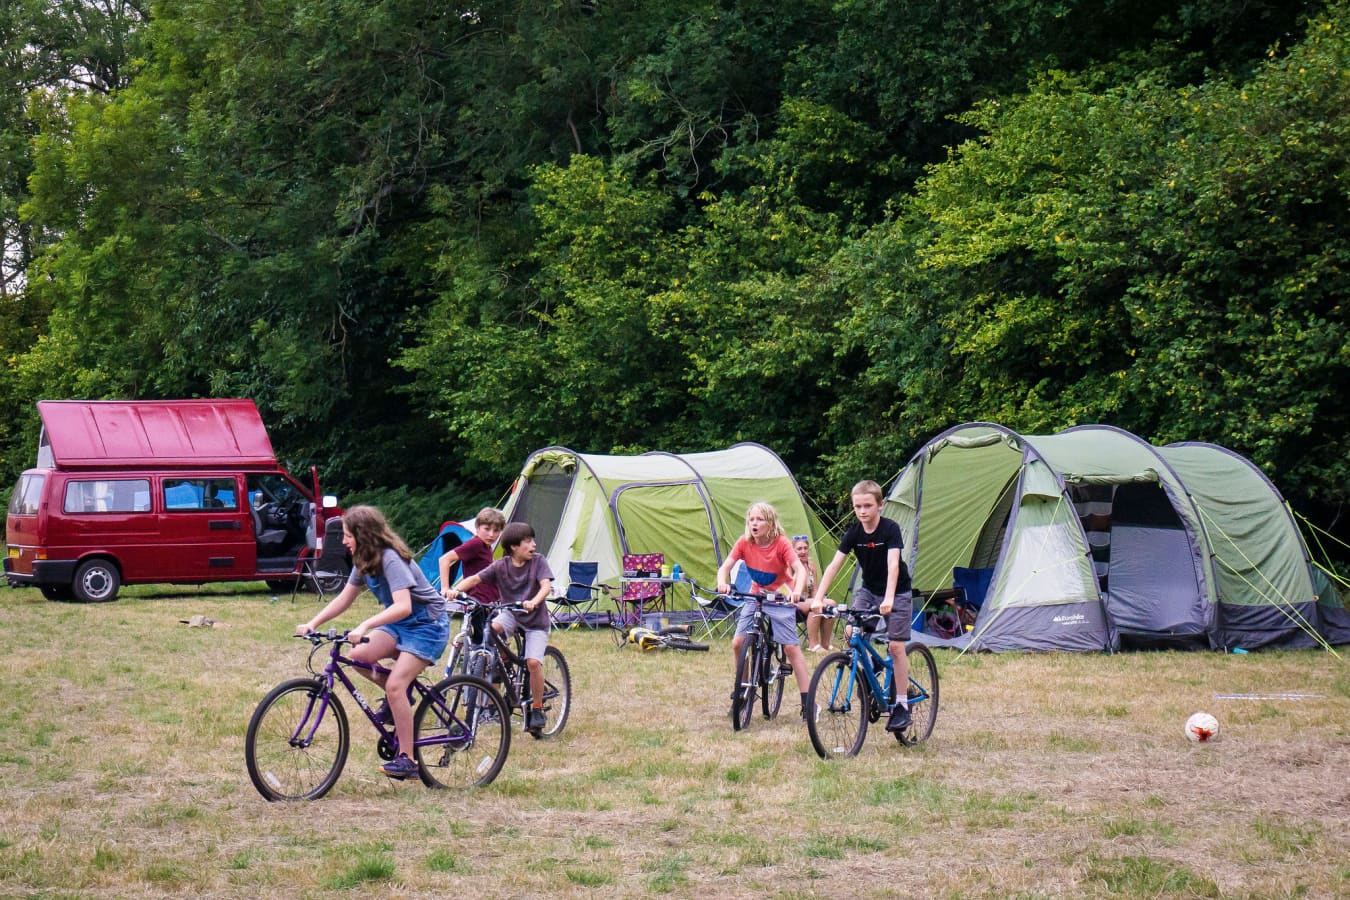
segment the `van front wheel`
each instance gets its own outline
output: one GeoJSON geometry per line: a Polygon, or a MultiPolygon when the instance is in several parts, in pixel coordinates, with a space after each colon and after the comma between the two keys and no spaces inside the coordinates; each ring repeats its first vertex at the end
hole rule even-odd
{"type": "Polygon", "coordinates": [[[109,561],[102,559],[92,559],[83,563],[76,569],[72,589],[76,600],[87,603],[109,602],[115,599],[120,585],[120,576],[116,567],[109,561]]]}

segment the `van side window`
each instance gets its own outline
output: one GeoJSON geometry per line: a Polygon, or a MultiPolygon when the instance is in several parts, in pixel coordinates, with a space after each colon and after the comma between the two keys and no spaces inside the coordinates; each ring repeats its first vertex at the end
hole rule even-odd
{"type": "Polygon", "coordinates": [[[12,515],[37,515],[45,479],[43,475],[34,475],[26,474],[21,476],[12,495],[8,511],[12,515]]]}
{"type": "Polygon", "coordinates": [[[71,481],[67,483],[63,507],[65,513],[113,513],[150,512],[150,481],[143,479],[125,480],[105,480],[71,481]]]}
{"type": "Polygon", "coordinates": [[[165,509],[170,511],[225,510],[239,510],[236,480],[232,478],[165,478],[162,483],[165,509]]]}

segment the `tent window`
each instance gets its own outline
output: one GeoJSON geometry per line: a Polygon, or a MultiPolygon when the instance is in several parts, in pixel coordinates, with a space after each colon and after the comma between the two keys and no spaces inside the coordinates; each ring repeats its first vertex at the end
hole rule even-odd
{"type": "Polygon", "coordinates": [[[512,513],[512,521],[528,522],[534,529],[538,546],[545,548],[551,547],[558,530],[574,474],[555,468],[545,471],[542,466],[521,487],[519,498],[512,513]]]}
{"type": "Polygon", "coordinates": [[[1182,527],[1176,512],[1161,487],[1154,483],[1130,483],[1117,488],[1112,516],[1116,524],[1178,529],[1182,527]]]}

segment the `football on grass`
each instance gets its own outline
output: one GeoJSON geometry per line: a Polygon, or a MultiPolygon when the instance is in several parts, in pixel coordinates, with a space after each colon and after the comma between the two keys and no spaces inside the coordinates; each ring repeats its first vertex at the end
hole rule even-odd
{"type": "Polygon", "coordinates": [[[1196,712],[1186,721],[1185,728],[1186,736],[1190,741],[1198,743],[1206,743],[1217,739],[1219,731],[1219,723],[1215,717],[1205,712],[1196,712]]]}

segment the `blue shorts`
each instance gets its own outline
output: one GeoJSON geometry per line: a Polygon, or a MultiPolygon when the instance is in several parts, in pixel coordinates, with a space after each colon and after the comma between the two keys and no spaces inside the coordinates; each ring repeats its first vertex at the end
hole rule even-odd
{"type": "MultiPolygon", "coordinates": [[[[782,646],[795,646],[800,644],[797,629],[795,605],[765,602],[762,607],[765,615],[770,619],[773,627],[773,641],[782,646]]],[[[741,608],[735,633],[737,636],[747,633],[751,628],[756,604],[752,601],[746,601],[741,608]]]]}
{"type": "MultiPolygon", "coordinates": [[[[912,592],[897,591],[894,596],[891,613],[886,618],[887,637],[891,642],[905,642],[911,638],[912,605],[912,592]]],[[[854,591],[852,601],[852,608],[858,610],[878,610],[884,598],[859,585],[854,591]]]]}
{"type": "Polygon", "coordinates": [[[427,616],[425,605],[414,603],[414,612],[404,619],[394,623],[378,626],[376,630],[382,630],[392,635],[396,639],[398,651],[411,653],[429,664],[436,662],[444,652],[448,644],[450,635],[450,624],[448,615],[443,615],[437,620],[427,616]]]}

